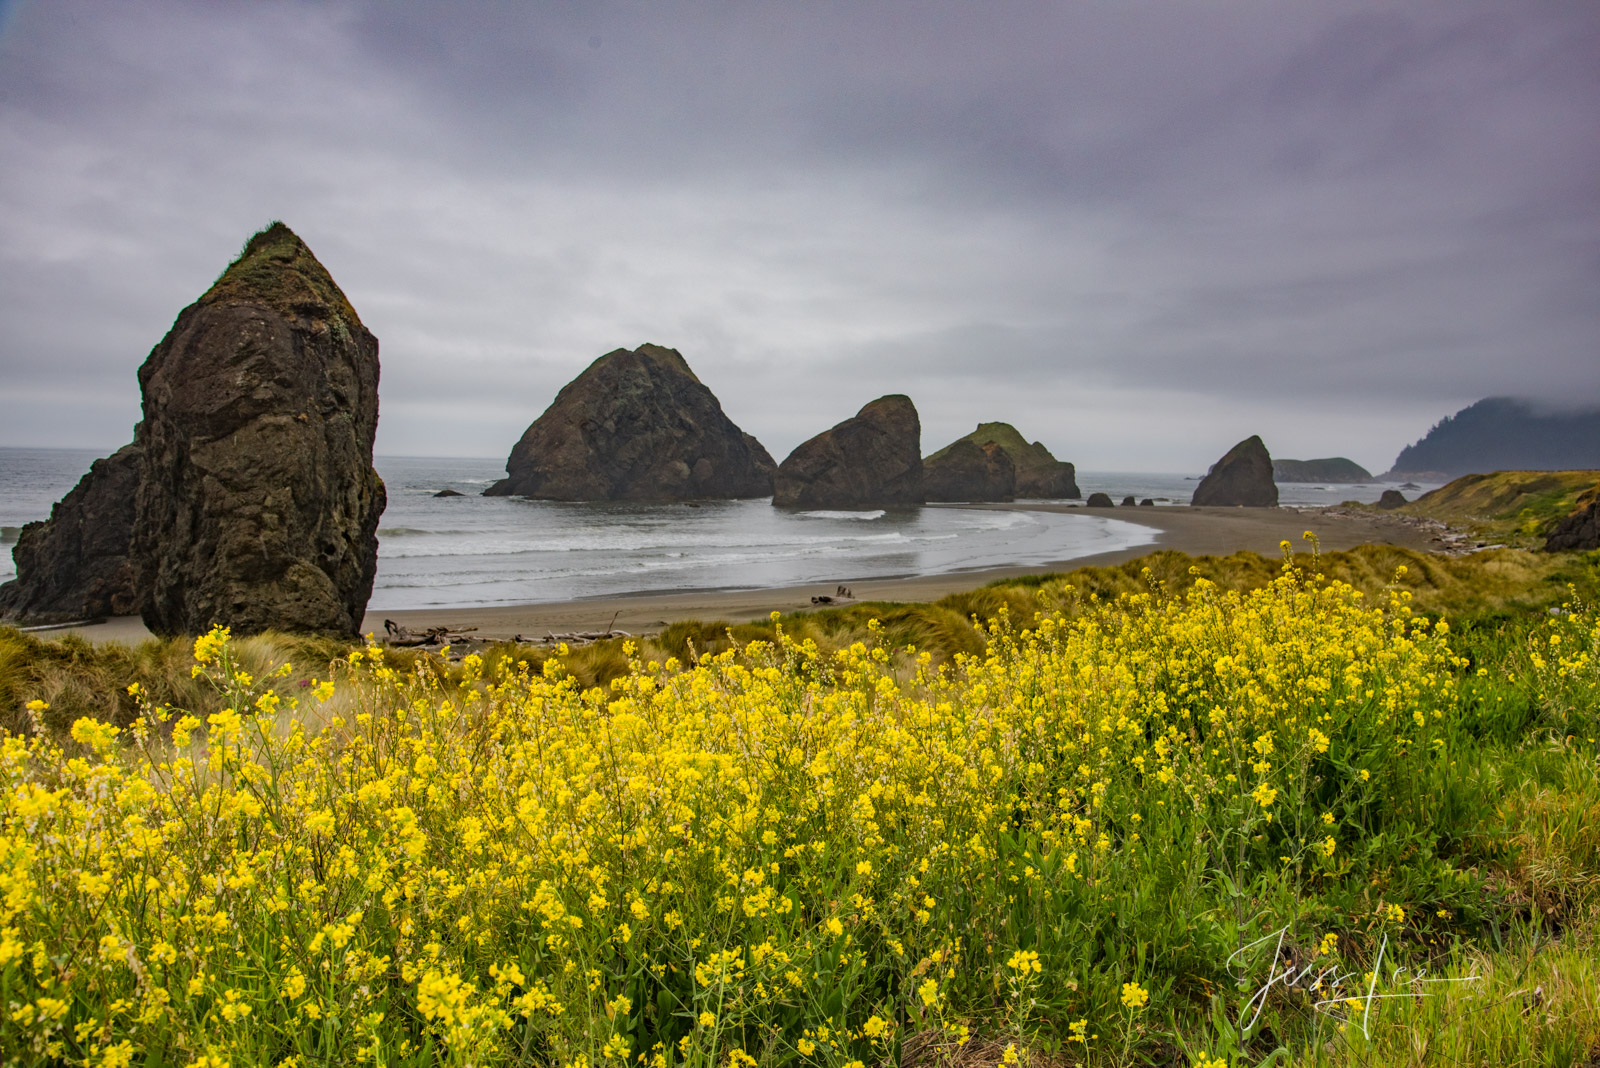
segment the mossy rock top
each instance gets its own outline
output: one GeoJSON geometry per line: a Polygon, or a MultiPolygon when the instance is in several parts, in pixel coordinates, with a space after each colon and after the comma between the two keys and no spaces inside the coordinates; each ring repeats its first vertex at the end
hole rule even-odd
{"type": "Polygon", "coordinates": [[[263,304],[290,318],[342,318],[350,327],[361,327],[360,319],[348,299],[302,239],[281,221],[275,221],[251,237],[239,255],[200,299],[201,305],[223,302],[263,304]]]}
{"type": "Polygon", "coordinates": [[[939,450],[927,458],[928,462],[938,462],[961,441],[969,441],[980,446],[990,442],[997,444],[1009,454],[1020,472],[1024,470],[1030,471],[1055,464],[1059,462],[1041,442],[1029,442],[1010,424],[1003,422],[983,422],[971,433],[939,450]]]}

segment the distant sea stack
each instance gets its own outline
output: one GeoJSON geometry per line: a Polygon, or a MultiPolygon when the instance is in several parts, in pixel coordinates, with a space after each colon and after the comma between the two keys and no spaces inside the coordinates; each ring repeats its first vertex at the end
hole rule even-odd
{"type": "Polygon", "coordinates": [[[835,508],[854,509],[925,503],[924,472],[920,448],[920,421],[912,401],[904,395],[887,395],[869,403],[854,416],[801,444],[781,463],[775,476],[774,505],[801,508],[835,508]]]}
{"type": "MultiPolygon", "coordinates": [[[[1014,464],[1016,473],[1014,496],[1023,498],[1080,499],[1081,494],[1075,480],[1074,464],[1057,460],[1043,444],[1037,441],[1030,443],[1010,424],[1002,422],[985,422],[961,440],[981,446],[992,442],[1003,448],[1014,464]]],[[[925,465],[938,465],[959,441],[925,458],[925,465]]],[[[931,488],[929,500],[942,500],[947,498],[933,496],[931,488]]]]}
{"type": "Polygon", "coordinates": [[[274,223],[251,238],[238,258],[198,301],[185,309],[139,370],[144,418],[134,437],[143,452],[131,551],[143,621],[157,635],[195,634],[221,623],[238,634],[273,629],[355,635],[359,629],[375,576],[378,520],[387,498],[371,463],[378,413],[379,345],[324,267],[287,225],[274,223]]]}
{"type": "Polygon", "coordinates": [[[1273,462],[1260,436],[1251,436],[1230,449],[1197,486],[1191,502],[1192,506],[1226,506],[1275,507],[1278,503],[1278,490],[1273,478],[1273,462]]]}
{"type": "Polygon", "coordinates": [[[1274,481],[1278,483],[1333,483],[1358,484],[1372,481],[1372,474],[1356,462],[1343,457],[1334,457],[1310,460],[1274,459],[1272,463],[1274,481]]]}
{"type": "Polygon", "coordinates": [[[992,441],[980,445],[964,437],[923,462],[925,495],[927,501],[1009,501],[1015,498],[1016,476],[1015,465],[1005,449],[992,441]]]}
{"type": "Polygon", "coordinates": [[[772,493],[775,464],[765,448],[728,419],[715,395],[701,383],[677,350],[645,343],[635,350],[618,349],[599,358],[560,391],[551,406],[527,429],[510,453],[506,477],[484,492],[490,496],[518,496],[555,500],[667,500],[763,497],[772,493]]]}
{"type": "Polygon", "coordinates": [[[1554,410],[1529,401],[1504,396],[1483,399],[1440,421],[1420,440],[1402,450],[1383,480],[1447,481],[1469,473],[1489,473],[1502,470],[1566,470],[1600,468],[1600,409],[1554,410]]]}
{"type": "Polygon", "coordinates": [[[0,619],[24,623],[51,624],[104,616],[134,614],[139,606],[129,553],[142,460],[142,449],[130,444],[109,457],[97,460],[74,488],[54,506],[49,519],[25,525],[12,552],[18,577],[0,588],[0,619]]]}

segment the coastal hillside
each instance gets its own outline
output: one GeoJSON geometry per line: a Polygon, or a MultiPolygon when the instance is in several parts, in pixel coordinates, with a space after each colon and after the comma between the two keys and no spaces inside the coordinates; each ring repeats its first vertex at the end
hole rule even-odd
{"type": "Polygon", "coordinates": [[[1600,470],[1527,471],[1515,470],[1462,476],[1398,509],[1402,513],[1433,519],[1471,531],[1478,537],[1525,547],[1536,547],[1557,523],[1574,511],[1581,495],[1600,484],[1600,470]]]}
{"type": "Polygon", "coordinates": [[[1506,396],[1483,399],[1440,421],[1420,440],[1401,451],[1386,478],[1455,478],[1465,474],[1512,470],[1563,470],[1600,467],[1600,408],[1560,411],[1545,409],[1529,401],[1506,396]]]}

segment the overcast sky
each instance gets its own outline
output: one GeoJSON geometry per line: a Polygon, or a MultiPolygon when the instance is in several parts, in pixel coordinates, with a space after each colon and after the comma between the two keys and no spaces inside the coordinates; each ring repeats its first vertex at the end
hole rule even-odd
{"type": "Polygon", "coordinates": [[[926,453],[988,420],[1006,420],[1083,469],[1201,471],[1239,438],[1259,432],[1278,457],[1349,456],[1377,472],[1439,418],[1487,394],[1514,393],[1579,404],[1600,398],[1600,2],[1055,2],[359,3],[0,0],[0,444],[117,448],[138,418],[137,365],[259,227],[281,217],[311,245],[381,342],[380,454],[502,456],[568,379],[605,351],[649,341],[678,348],[735,420],[779,457],[882,393],[907,392],[921,412],[926,453]]]}

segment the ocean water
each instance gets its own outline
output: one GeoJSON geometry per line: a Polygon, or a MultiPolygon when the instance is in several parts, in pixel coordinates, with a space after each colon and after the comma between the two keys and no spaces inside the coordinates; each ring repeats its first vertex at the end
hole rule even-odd
{"type": "MultiPolygon", "coordinates": [[[[1107,514],[1093,517],[941,507],[897,510],[795,512],[773,508],[766,499],[678,504],[570,503],[481,497],[482,490],[503,475],[503,460],[378,457],[375,463],[388,488],[389,503],[379,527],[379,566],[370,607],[378,610],[555,601],[638,592],[847,583],[870,578],[943,574],[1001,566],[1035,566],[1154,542],[1154,531],[1107,514]],[[435,497],[441,489],[455,489],[462,497],[435,497]]],[[[91,451],[0,448],[0,582],[15,577],[10,551],[22,523],[48,517],[52,504],[73,487],[99,453],[91,451]]],[[[1183,475],[1084,471],[1077,477],[1082,492],[1155,499],[1159,505],[1187,504],[1198,479],[1183,475]]],[[[1280,485],[1280,500],[1291,505],[1332,505],[1348,499],[1374,501],[1387,485],[1280,485]]]]}
{"type": "Polygon", "coordinates": [[[1118,520],[941,507],[859,511],[792,511],[773,508],[768,500],[706,501],[692,504],[572,503],[479,496],[504,473],[502,460],[435,460],[387,457],[376,460],[390,497],[380,528],[379,570],[370,607],[380,609],[552,601],[635,592],[695,589],[744,589],[817,583],[826,588],[866,578],[930,575],[1001,566],[1041,564],[1153,542],[1152,530],[1118,520]],[[461,497],[437,498],[432,495],[445,487],[463,493],[461,497]]]}
{"type": "MultiPolygon", "coordinates": [[[[1118,504],[1127,496],[1134,496],[1137,500],[1152,499],[1157,506],[1188,505],[1203,473],[1161,473],[1080,471],[1077,476],[1078,486],[1085,497],[1094,492],[1105,492],[1118,504]]],[[[1375,503],[1386,489],[1401,489],[1401,482],[1352,483],[1278,483],[1280,506],[1309,507],[1335,506],[1347,500],[1375,503]]],[[[1422,493],[1438,487],[1441,483],[1403,483],[1421,488],[1400,490],[1408,500],[1413,500],[1422,493]]]]}

